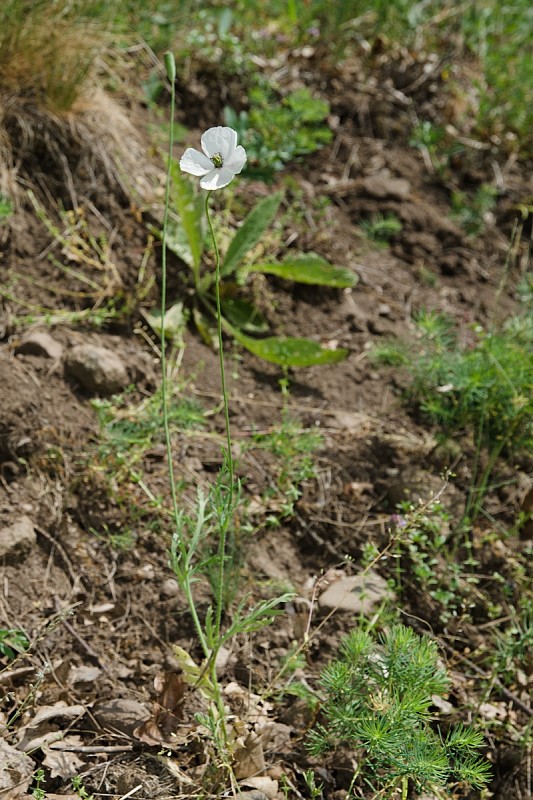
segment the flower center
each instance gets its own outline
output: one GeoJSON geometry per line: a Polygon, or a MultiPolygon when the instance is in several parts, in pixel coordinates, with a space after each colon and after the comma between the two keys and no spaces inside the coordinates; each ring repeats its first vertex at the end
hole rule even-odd
{"type": "Polygon", "coordinates": [[[223,159],[220,153],[215,153],[214,155],[210,157],[210,159],[216,168],[221,168],[223,165],[223,159]]]}

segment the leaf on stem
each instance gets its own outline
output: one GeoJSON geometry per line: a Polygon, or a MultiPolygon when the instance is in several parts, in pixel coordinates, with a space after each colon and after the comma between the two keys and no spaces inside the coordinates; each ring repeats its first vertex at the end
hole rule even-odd
{"type": "Polygon", "coordinates": [[[227,297],[221,299],[221,305],[223,314],[230,322],[233,325],[240,329],[250,333],[265,333],[268,329],[268,324],[266,320],[256,307],[251,303],[241,298],[227,297]]]}
{"type": "Polygon", "coordinates": [[[334,350],[323,347],[317,342],[303,338],[281,337],[269,337],[262,339],[256,339],[246,336],[236,329],[232,329],[233,335],[244,347],[255,355],[268,361],[286,367],[306,367],[339,362],[348,355],[348,351],[343,348],[334,350]]]}
{"type": "Polygon", "coordinates": [[[223,277],[232,273],[240,264],[245,256],[260,240],[264,232],[274,220],[283,196],[283,192],[278,192],[261,200],[248,215],[230,243],[220,271],[223,277]]]}
{"type": "Polygon", "coordinates": [[[316,254],[303,254],[301,255],[287,258],[280,262],[254,264],[251,271],[275,275],[291,281],[307,284],[320,285],[339,288],[353,287],[357,281],[357,277],[350,269],[334,266],[316,254]]]}
{"type": "Polygon", "coordinates": [[[172,161],[170,169],[173,187],[173,198],[181,224],[169,237],[167,233],[167,246],[193,268],[195,275],[198,275],[200,266],[204,240],[203,233],[203,196],[196,193],[191,182],[182,176],[178,162],[172,161]]]}

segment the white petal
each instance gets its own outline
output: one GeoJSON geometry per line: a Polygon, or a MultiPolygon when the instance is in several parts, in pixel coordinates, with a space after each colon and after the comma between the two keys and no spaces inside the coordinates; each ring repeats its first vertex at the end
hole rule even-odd
{"type": "Polygon", "coordinates": [[[221,168],[216,168],[200,179],[200,185],[203,189],[214,190],[222,188],[228,185],[235,176],[235,172],[229,168],[223,167],[221,168]]]}
{"type": "Polygon", "coordinates": [[[245,165],[247,160],[246,153],[244,147],[238,145],[235,149],[231,157],[224,162],[224,166],[232,170],[235,174],[239,174],[245,165]]]}
{"type": "Polygon", "coordinates": [[[212,162],[202,153],[192,148],[188,148],[184,153],[180,161],[180,167],[183,172],[197,176],[202,176],[209,172],[213,167],[212,162]]]}
{"type": "Polygon", "coordinates": [[[201,143],[204,153],[210,158],[216,154],[220,154],[223,160],[230,158],[236,147],[237,143],[237,133],[233,129],[228,127],[219,126],[208,129],[201,137],[201,143]]]}

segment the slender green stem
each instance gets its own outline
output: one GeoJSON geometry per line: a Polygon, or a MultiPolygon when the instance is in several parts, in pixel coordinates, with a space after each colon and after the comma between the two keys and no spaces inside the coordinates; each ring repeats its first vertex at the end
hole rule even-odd
{"type": "Polygon", "coordinates": [[[223,598],[225,571],[226,547],[228,529],[232,522],[232,514],[234,479],[234,471],[229,414],[229,402],[226,383],[222,330],[222,319],[220,289],[220,256],[209,208],[210,191],[206,196],[205,209],[215,253],[215,287],[220,371],[224,410],[227,452],[225,460],[228,472],[228,491],[226,499],[226,515],[221,526],[219,544],[218,578],[217,595],[215,607],[215,642],[219,637],[223,606],[223,598]]]}
{"type": "Polygon", "coordinates": [[[479,514],[483,500],[487,492],[488,482],[498,459],[508,440],[506,437],[496,444],[489,453],[488,460],[479,482],[472,488],[468,499],[467,512],[471,521],[475,520],[479,514]]]}
{"type": "Polygon", "coordinates": [[[165,323],[166,310],[167,276],[167,232],[170,198],[171,166],[174,142],[175,85],[172,81],[171,86],[170,126],[166,181],[162,241],[162,268],[161,291],[161,354],[162,388],[163,421],[167,453],[168,467],[171,490],[173,512],[176,520],[178,519],[178,512],[177,495],[175,483],[169,422],[167,380],[166,345],[165,339],[166,335],[165,323]]]}
{"type": "Polygon", "coordinates": [[[208,209],[209,192],[206,198],[206,212],[214,245],[216,258],[216,290],[221,379],[224,402],[228,454],[227,459],[229,482],[227,501],[227,512],[222,524],[219,545],[219,584],[215,607],[216,624],[214,636],[208,638],[205,628],[199,618],[192,590],[192,582],[189,575],[186,548],[180,536],[181,524],[174,473],[168,408],[167,371],[165,347],[165,325],[167,266],[167,232],[170,197],[171,167],[174,141],[175,87],[175,63],[171,53],[165,55],[165,63],[171,86],[171,107],[169,144],[162,240],[161,331],[162,402],[163,410],[163,419],[172,503],[172,509],[178,543],[178,548],[185,568],[180,576],[179,580],[186,597],[191,615],[210,673],[218,719],[216,723],[220,732],[220,738],[216,743],[224,766],[232,773],[227,754],[228,744],[228,735],[225,720],[225,708],[216,673],[216,656],[220,647],[220,632],[223,602],[223,589],[226,542],[228,528],[231,523],[231,512],[233,500],[233,464],[231,452],[231,445],[228,398],[226,388],[222,342],[222,331],[220,293],[220,257],[208,209]]]}
{"type": "MultiPolygon", "coordinates": [[[[167,284],[167,232],[170,198],[171,169],[174,141],[175,87],[175,83],[172,79],[171,86],[170,128],[165,194],[165,199],[162,238],[162,268],[161,291],[161,360],[162,382],[161,388],[162,400],[163,423],[165,438],[172,506],[172,511],[177,535],[180,536],[180,518],[174,472],[172,447],[169,421],[167,375],[165,331],[166,296],[167,284]]],[[[183,585],[193,622],[206,658],[210,655],[205,635],[196,610],[189,581],[185,578],[183,585]]]]}

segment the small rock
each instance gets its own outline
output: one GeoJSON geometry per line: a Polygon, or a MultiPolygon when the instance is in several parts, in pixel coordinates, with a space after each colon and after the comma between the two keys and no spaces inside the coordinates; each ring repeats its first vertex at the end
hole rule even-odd
{"type": "Polygon", "coordinates": [[[378,199],[389,199],[401,201],[406,200],[411,191],[411,186],[409,180],[402,178],[394,178],[390,177],[385,172],[372,175],[364,179],[362,187],[367,194],[378,199]]]}
{"type": "Polygon", "coordinates": [[[155,577],[155,567],[151,564],[146,564],[141,567],[137,569],[135,573],[135,577],[139,580],[147,580],[152,581],[155,577]]]}
{"type": "Polygon", "coordinates": [[[374,487],[372,483],[352,481],[347,483],[343,487],[343,496],[352,501],[359,501],[365,493],[369,493],[373,491],[374,487]]]}
{"type": "Polygon", "coordinates": [[[63,356],[63,345],[44,331],[30,331],[23,338],[15,348],[15,354],[25,356],[41,356],[41,358],[52,358],[58,362],[63,356]]]}
{"type": "Polygon", "coordinates": [[[129,384],[129,378],[125,365],[117,355],[107,348],[91,345],[76,345],[67,354],[64,367],[65,375],[76,379],[82,387],[91,393],[95,393],[105,396],[121,391],[129,384]]]}
{"type": "Polygon", "coordinates": [[[168,578],[162,583],[161,588],[161,594],[165,597],[169,598],[177,596],[180,592],[179,583],[173,578],[168,578]]]}
{"type": "Polygon", "coordinates": [[[432,703],[441,713],[446,714],[451,714],[454,712],[455,708],[452,703],[439,696],[434,694],[432,697],[432,703]]]}
{"type": "Polygon", "coordinates": [[[367,614],[379,603],[384,599],[392,596],[385,579],[374,571],[370,570],[363,575],[347,576],[340,577],[332,583],[328,587],[319,597],[318,603],[322,608],[339,609],[350,611],[354,613],[360,613],[367,614]]]}
{"type": "Polygon", "coordinates": [[[0,557],[9,560],[17,558],[26,553],[36,544],[36,533],[31,519],[25,515],[23,515],[11,525],[4,527],[0,527],[0,557]]]}

